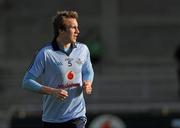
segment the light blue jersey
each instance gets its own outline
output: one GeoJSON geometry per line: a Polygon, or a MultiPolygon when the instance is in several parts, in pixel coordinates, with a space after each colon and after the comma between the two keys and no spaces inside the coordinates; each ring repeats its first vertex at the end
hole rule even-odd
{"type": "Polygon", "coordinates": [[[41,90],[42,85],[51,87],[56,88],[61,88],[67,90],[69,96],[63,101],[59,100],[51,95],[43,95],[43,111],[42,120],[46,122],[59,123],[83,116],[85,116],[86,110],[85,103],[83,95],[82,86],[82,81],[87,80],[93,81],[94,74],[92,66],[90,59],[90,54],[88,49],[85,44],[77,43],[71,45],[69,50],[65,52],[65,49],[60,49],[56,43],[50,43],[44,47],[40,50],[36,56],[34,61],[27,72],[24,78],[23,83],[24,87],[37,92],[41,90]],[[39,83],[33,79],[33,78],[41,78],[41,82],[39,83]],[[27,77],[29,76],[34,76],[32,77],[27,77]],[[28,78],[32,78],[32,80],[28,78]]]}

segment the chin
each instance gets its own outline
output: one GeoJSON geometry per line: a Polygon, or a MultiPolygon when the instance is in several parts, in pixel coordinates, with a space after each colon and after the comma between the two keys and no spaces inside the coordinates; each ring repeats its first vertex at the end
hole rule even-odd
{"type": "Polygon", "coordinates": [[[77,41],[78,40],[73,40],[72,43],[76,43],[77,41]]]}

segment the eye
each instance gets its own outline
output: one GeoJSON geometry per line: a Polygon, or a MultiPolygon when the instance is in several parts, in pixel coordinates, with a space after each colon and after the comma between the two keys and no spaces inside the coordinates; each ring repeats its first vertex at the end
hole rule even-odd
{"type": "Polygon", "coordinates": [[[75,26],[73,26],[69,28],[75,29],[78,27],[75,26]]]}

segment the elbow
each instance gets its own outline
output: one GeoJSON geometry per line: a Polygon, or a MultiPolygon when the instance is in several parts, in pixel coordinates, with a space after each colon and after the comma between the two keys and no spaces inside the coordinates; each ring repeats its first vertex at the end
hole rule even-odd
{"type": "Polygon", "coordinates": [[[29,82],[30,78],[29,78],[27,73],[26,73],[23,79],[21,85],[23,86],[20,86],[24,89],[29,89],[29,82]]]}
{"type": "Polygon", "coordinates": [[[21,86],[22,85],[21,87],[24,89],[27,89],[27,83],[26,85],[27,81],[24,79],[23,78],[21,86]]]}
{"type": "Polygon", "coordinates": [[[23,89],[29,89],[29,85],[30,75],[27,73],[26,73],[22,81],[22,85],[21,83],[23,89]]]}

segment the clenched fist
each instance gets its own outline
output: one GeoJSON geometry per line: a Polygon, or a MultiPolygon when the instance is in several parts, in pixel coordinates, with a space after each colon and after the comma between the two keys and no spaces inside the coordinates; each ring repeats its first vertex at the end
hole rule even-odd
{"type": "Polygon", "coordinates": [[[83,89],[86,94],[91,94],[92,92],[92,82],[90,81],[83,81],[83,89]]]}
{"type": "Polygon", "coordinates": [[[52,94],[52,95],[61,100],[65,100],[68,96],[68,92],[66,90],[60,89],[54,89],[54,90],[52,94]]]}

